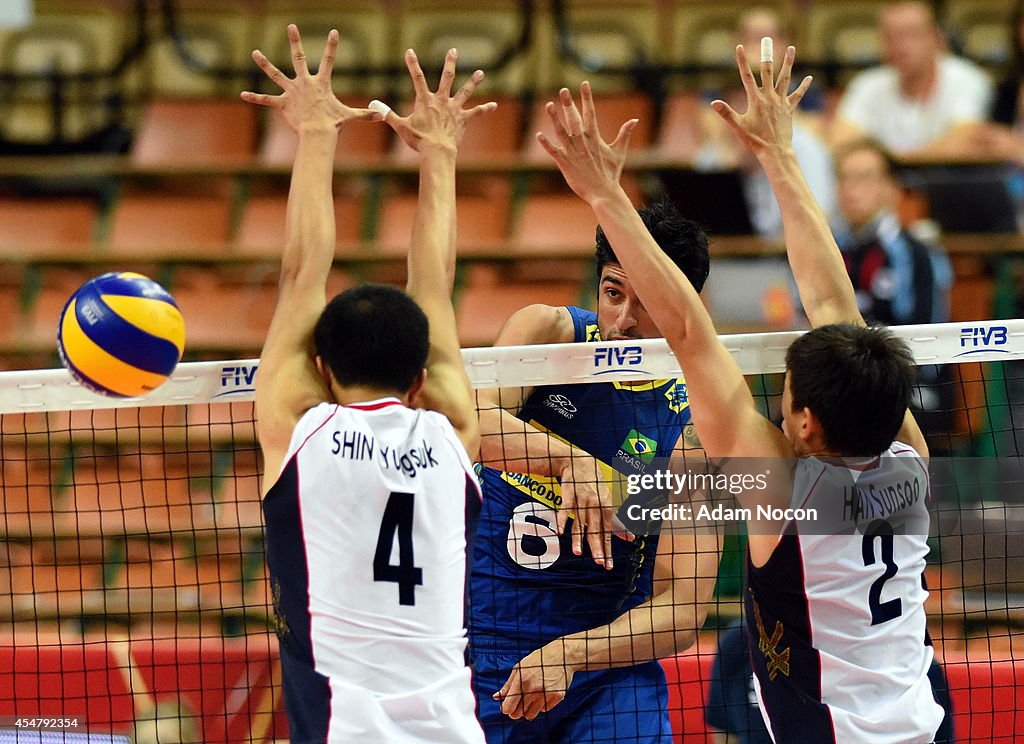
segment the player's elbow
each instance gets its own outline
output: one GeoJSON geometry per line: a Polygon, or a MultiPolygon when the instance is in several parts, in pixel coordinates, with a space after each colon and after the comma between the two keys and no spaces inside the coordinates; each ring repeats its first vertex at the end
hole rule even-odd
{"type": "Polygon", "coordinates": [[[676,629],[673,635],[673,646],[672,653],[675,654],[683,653],[695,644],[697,637],[697,632],[695,628],[676,629]]]}

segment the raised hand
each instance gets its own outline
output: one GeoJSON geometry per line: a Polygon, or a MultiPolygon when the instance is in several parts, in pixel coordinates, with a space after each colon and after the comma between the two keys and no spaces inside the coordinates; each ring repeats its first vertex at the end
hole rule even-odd
{"type": "Polygon", "coordinates": [[[455,95],[451,95],[455,74],[457,52],[453,47],[446,55],[440,81],[436,92],[430,91],[416,55],[412,49],[406,50],[405,59],[413,84],[415,95],[413,111],[409,116],[402,117],[389,110],[385,120],[402,139],[405,143],[418,152],[431,146],[455,152],[462,139],[467,122],[480,115],[495,110],[498,106],[493,101],[466,109],[466,104],[484,77],[483,70],[477,70],[455,95]]]}
{"type": "Polygon", "coordinates": [[[810,86],[812,78],[807,75],[793,94],[788,94],[795,57],[795,48],[791,46],[787,48],[777,81],[774,77],[774,62],[769,54],[761,63],[761,85],[756,82],[741,44],[736,49],[736,58],[741,80],[747,96],[747,110],[741,116],[724,101],[716,100],[711,103],[712,108],[722,117],[748,151],[757,157],[767,149],[790,147],[792,140],[792,124],[794,112],[810,86]]]}
{"type": "Polygon", "coordinates": [[[592,93],[589,83],[584,81],[581,86],[581,113],[567,88],[560,89],[559,106],[552,102],[547,103],[546,111],[553,123],[557,142],[553,142],[541,132],[537,134],[538,141],[555,161],[569,185],[577,195],[589,203],[617,189],[624,164],[629,142],[638,120],[633,118],[622,125],[614,141],[609,144],[603,140],[598,130],[592,93]]]}
{"type": "Polygon", "coordinates": [[[254,61],[283,92],[276,96],[245,91],[240,96],[247,102],[280,110],[288,124],[296,131],[308,128],[339,128],[347,122],[353,120],[378,121],[383,118],[378,112],[368,109],[357,109],[346,106],[337,99],[331,87],[331,78],[339,37],[337,30],[330,31],[319,68],[316,75],[310,74],[298,29],[293,23],[287,26],[295,78],[289,78],[276,67],[258,50],[253,51],[252,56],[254,61]]]}

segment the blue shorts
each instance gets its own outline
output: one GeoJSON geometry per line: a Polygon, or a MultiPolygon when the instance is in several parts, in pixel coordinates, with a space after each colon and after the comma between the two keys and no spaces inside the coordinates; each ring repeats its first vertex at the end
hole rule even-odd
{"type": "Polygon", "coordinates": [[[492,695],[502,687],[516,665],[526,654],[506,651],[481,653],[477,650],[473,655],[473,678],[479,717],[488,744],[589,744],[593,743],[652,744],[671,744],[673,740],[668,713],[668,695],[666,679],[661,664],[655,661],[635,666],[576,673],[564,700],[532,721],[524,719],[513,720],[500,711],[500,702],[492,699],[492,695]]]}

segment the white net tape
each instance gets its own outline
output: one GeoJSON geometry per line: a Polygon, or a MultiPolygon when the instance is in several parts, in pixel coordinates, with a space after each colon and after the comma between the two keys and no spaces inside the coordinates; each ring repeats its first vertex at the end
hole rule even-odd
{"type": "MultiPolygon", "coordinates": [[[[518,387],[551,384],[662,379],[680,376],[679,364],[663,338],[629,342],[570,343],[549,345],[470,348],[461,352],[473,388],[518,387]]],[[[119,408],[253,400],[257,359],[232,361],[183,363],[163,386],[144,398],[117,399],[100,396],[80,386],[64,369],[0,372],[0,414],[86,409],[119,408]]],[[[1024,359],[1024,319],[1017,319],[893,327],[894,333],[907,342],[918,365],[975,362],[1000,362],[1024,359]]],[[[785,370],[785,351],[801,331],[730,335],[721,337],[745,374],[777,373],[785,370]]]]}

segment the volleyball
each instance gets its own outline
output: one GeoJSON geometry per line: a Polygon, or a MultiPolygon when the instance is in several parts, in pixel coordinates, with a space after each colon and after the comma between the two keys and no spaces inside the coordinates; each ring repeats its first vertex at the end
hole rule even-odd
{"type": "Polygon", "coordinates": [[[129,272],[111,272],[87,281],[72,295],[62,312],[58,328],[58,350],[62,362],[76,380],[94,392],[111,397],[135,397],[147,394],[165,382],[174,370],[183,353],[185,336],[184,320],[173,298],[161,285],[142,275],[129,272]]]}

